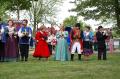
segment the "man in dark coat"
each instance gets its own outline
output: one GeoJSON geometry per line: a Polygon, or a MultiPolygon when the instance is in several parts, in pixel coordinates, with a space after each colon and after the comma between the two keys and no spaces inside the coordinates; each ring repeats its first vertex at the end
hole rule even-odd
{"type": "Polygon", "coordinates": [[[99,26],[98,28],[98,32],[96,34],[97,41],[98,43],[97,42],[98,46],[98,60],[101,60],[103,55],[103,60],[106,60],[107,59],[106,54],[106,45],[105,40],[106,40],[108,36],[107,35],[107,31],[105,29],[104,30],[102,26],[99,26]],[[104,31],[104,32],[103,33],[103,31],[104,31]]]}

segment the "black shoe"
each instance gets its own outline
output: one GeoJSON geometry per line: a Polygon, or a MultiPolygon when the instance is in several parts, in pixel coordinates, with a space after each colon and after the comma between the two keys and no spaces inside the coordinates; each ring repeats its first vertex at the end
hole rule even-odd
{"type": "Polygon", "coordinates": [[[81,60],[81,54],[78,54],[78,60],[81,60]]]}
{"type": "Polygon", "coordinates": [[[39,60],[41,60],[41,57],[39,57],[39,60]]]}
{"type": "Polygon", "coordinates": [[[97,60],[102,60],[100,59],[99,59],[97,60]]]}
{"type": "Polygon", "coordinates": [[[25,58],[25,61],[28,61],[28,58],[25,58]]]}
{"type": "Polygon", "coordinates": [[[24,61],[29,61],[27,59],[24,61]]]}
{"type": "Polygon", "coordinates": [[[22,61],[24,61],[23,57],[21,60],[22,61]]]}
{"type": "Polygon", "coordinates": [[[4,62],[4,58],[0,58],[0,62],[4,62]]]}
{"type": "Polygon", "coordinates": [[[71,60],[72,62],[74,58],[74,54],[71,54],[71,60]]]}
{"type": "Polygon", "coordinates": [[[102,60],[106,60],[108,59],[104,59],[102,60]]]}
{"type": "Polygon", "coordinates": [[[24,61],[24,57],[25,56],[21,57],[21,61],[24,61]]]}
{"type": "Polygon", "coordinates": [[[0,61],[3,62],[4,62],[4,60],[0,61]]]}

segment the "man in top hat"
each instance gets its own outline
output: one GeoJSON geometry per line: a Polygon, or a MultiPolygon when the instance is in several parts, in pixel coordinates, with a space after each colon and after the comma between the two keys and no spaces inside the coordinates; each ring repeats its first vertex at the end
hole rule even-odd
{"type": "Polygon", "coordinates": [[[103,57],[103,60],[106,60],[107,59],[106,54],[106,45],[105,40],[106,40],[108,36],[107,37],[107,32],[105,28],[104,30],[102,26],[99,26],[98,28],[98,32],[96,34],[97,41],[98,47],[98,60],[101,60],[103,57]]]}

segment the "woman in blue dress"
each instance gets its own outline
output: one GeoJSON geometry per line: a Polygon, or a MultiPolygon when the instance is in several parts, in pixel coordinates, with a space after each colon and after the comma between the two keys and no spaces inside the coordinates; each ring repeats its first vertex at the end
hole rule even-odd
{"type": "Polygon", "coordinates": [[[56,35],[57,41],[56,49],[55,56],[55,60],[65,61],[69,60],[69,52],[68,45],[67,41],[68,33],[67,31],[64,31],[64,27],[62,26],[59,31],[58,31],[56,35]]]}

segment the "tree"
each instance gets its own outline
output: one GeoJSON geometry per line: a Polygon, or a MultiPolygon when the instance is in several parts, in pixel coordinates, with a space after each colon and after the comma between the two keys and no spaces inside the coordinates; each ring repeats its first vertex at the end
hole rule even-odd
{"type": "Polygon", "coordinates": [[[1,4],[0,9],[0,17],[2,21],[6,21],[6,20],[8,17],[6,13],[7,8],[8,6],[7,7],[8,2],[5,0],[4,1],[0,0],[0,6],[1,4]]]}
{"type": "Polygon", "coordinates": [[[34,25],[33,31],[33,35],[35,35],[35,32],[38,27],[37,28],[38,23],[42,22],[45,18],[46,21],[47,18],[46,17],[50,16],[55,15],[55,11],[57,10],[57,5],[63,1],[61,0],[36,0],[38,1],[32,0],[31,3],[32,3],[32,7],[30,9],[30,13],[31,19],[34,23],[33,27],[34,25]]]}
{"type": "Polygon", "coordinates": [[[117,22],[117,26],[118,26],[120,32],[120,0],[118,1],[119,0],[115,0],[114,5],[116,18],[117,22]]]}
{"type": "Polygon", "coordinates": [[[0,9],[1,11],[0,14],[4,14],[6,11],[14,11],[17,12],[17,17],[19,21],[19,18],[20,18],[20,10],[28,10],[31,7],[31,2],[30,2],[31,0],[0,0],[0,4],[1,4],[1,6],[0,9]],[[1,13],[1,12],[3,12],[1,13]],[[1,9],[2,9],[2,10],[1,9]]]}
{"type": "Polygon", "coordinates": [[[2,16],[4,14],[6,10],[5,11],[6,5],[5,3],[0,3],[0,5],[2,5],[0,8],[0,15],[2,16]]]}
{"type": "MultiPolygon", "coordinates": [[[[3,9],[5,10],[2,10],[2,14],[3,14],[7,11],[10,11],[17,12],[17,17],[19,21],[20,15],[20,10],[28,10],[31,6],[31,2],[30,1],[32,0],[0,0],[0,4],[1,4],[0,10],[3,9]]],[[[0,14],[1,14],[1,13],[0,12],[0,14]]]]}
{"type": "Polygon", "coordinates": [[[76,16],[71,16],[66,18],[65,18],[63,22],[63,23],[65,27],[68,26],[73,27],[76,23],[80,23],[81,27],[79,28],[83,29],[86,24],[84,22],[80,21],[78,21],[76,16]]]}
{"type": "Polygon", "coordinates": [[[67,18],[63,21],[64,26],[74,26],[77,21],[77,17],[73,16],[71,16],[67,18]]]}
{"type": "Polygon", "coordinates": [[[31,2],[30,1],[32,0],[8,0],[10,3],[8,7],[8,10],[12,11],[16,11],[17,13],[17,17],[19,21],[20,15],[20,10],[28,10],[31,6],[31,2]]]}
{"type": "Polygon", "coordinates": [[[119,3],[120,5],[120,0],[75,0],[76,2],[75,1],[76,5],[76,8],[74,9],[72,9],[72,11],[76,11],[78,15],[84,16],[86,18],[84,19],[89,19],[102,20],[102,22],[107,22],[111,21],[111,19],[116,21],[116,24],[119,29],[120,29],[120,7],[119,3]]]}

